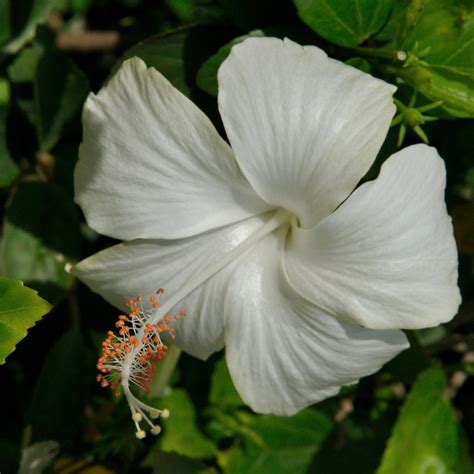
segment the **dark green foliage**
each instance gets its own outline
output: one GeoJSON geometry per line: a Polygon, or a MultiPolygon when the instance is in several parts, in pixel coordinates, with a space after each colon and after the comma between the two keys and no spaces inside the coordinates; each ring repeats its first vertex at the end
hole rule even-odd
{"type": "Polygon", "coordinates": [[[471,473],[474,435],[474,239],[474,0],[158,0],[0,0],[0,198],[3,204],[0,258],[0,375],[4,407],[0,433],[0,472],[77,472],[241,474],[366,474],[471,473]],[[235,390],[222,353],[204,362],[185,356],[181,360],[163,393],[149,395],[151,404],[170,408],[173,415],[162,423],[163,431],[157,438],[137,441],[125,401],[95,384],[95,359],[105,332],[114,324],[118,312],[73,278],[68,266],[114,243],[88,228],[74,202],[73,175],[82,133],[80,114],[86,97],[107,82],[124,60],[137,55],[160,72],[209,116],[220,132],[224,132],[217,110],[217,72],[233,46],[251,36],[275,36],[321,47],[332,57],[399,86],[395,96],[401,113],[366,179],[374,179],[384,159],[397,150],[397,137],[406,144],[417,143],[424,137],[439,150],[448,170],[446,201],[453,220],[459,255],[459,283],[464,301],[455,320],[438,328],[407,332],[412,347],[356,386],[342,388],[340,394],[290,418],[253,414],[235,390]],[[121,38],[115,47],[104,46],[99,36],[89,43],[91,31],[113,31],[121,38]],[[83,48],[61,49],[61,38],[72,34],[83,48]],[[433,118],[420,124],[418,110],[433,118]],[[44,298],[54,305],[50,315],[40,320],[50,307],[44,298]]]}

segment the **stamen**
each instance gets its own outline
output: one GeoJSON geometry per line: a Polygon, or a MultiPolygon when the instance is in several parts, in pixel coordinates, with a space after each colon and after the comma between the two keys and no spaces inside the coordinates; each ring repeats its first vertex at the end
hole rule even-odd
{"type": "Polygon", "coordinates": [[[175,338],[173,322],[181,319],[187,314],[183,311],[172,317],[168,313],[162,318],[158,318],[157,309],[160,305],[157,297],[165,291],[161,288],[148,298],[152,307],[149,311],[144,309],[141,297],[125,300],[125,306],[129,308],[129,315],[120,314],[115,324],[116,332],[108,331],[107,336],[102,343],[102,353],[98,360],[97,367],[99,371],[97,378],[98,383],[103,387],[110,387],[114,392],[116,396],[120,395],[120,385],[123,390],[130,407],[132,418],[136,428],[136,438],[143,439],[147,433],[141,428],[140,423],[144,420],[150,427],[150,432],[155,435],[161,433],[161,428],[153,423],[150,419],[165,418],[169,416],[169,409],[160,410],[145,404],[134,396],[129,387],[129,381],[146,392],[150,392],[149,384],[152,380],[156,362],[164,358],[168,348],[162,341],[161,336],[166,331],[171,338],[175,338]]]}
{"type": "Polygon", "coordinates": [[[141,297],[131,298],[124,303],[129,309],[128,315],[120,315],[115,325],[117,332],[109,331],[102,345],[103,350],[97,365],[100,372],[97,379],[101,386],[111,388],[117,396],[120,395],[120,385],[129,404],[136,429],[136,438],[143,439],[147,434],[138,424],[143,420],[149,425],[151,434],[157,434],[162,430],[149,419],[169,417],[169,409],[159,410],[148,405],[137,399],[130,389],[130,382],[149,394],[149,383],[152,379],[156,362],[166,356],[167,346],[162,342],[161,334],[168,333],[170,338],[175,339],[173,322],[187,315],[184,311],[172,317],[168,312],[179,302],[212,276],[244,254],[250,248],[282,225],[289,225],[293,214],[283,209],[278,209],[259,229],[227,253],[217,262],[213,262],[196,275],[186,281],[182,287],[161,305],[157,298],[165,291],[161,288],[148,298],[150,310],[144,310],[141,297]]]}

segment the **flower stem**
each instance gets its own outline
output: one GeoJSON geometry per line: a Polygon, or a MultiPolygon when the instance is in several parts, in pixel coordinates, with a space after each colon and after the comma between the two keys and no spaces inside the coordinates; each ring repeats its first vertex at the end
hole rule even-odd
{"type": "Polygon", "coordinates": [[[407,53],[402,50],[394,50],[383,48],[354,47],[350,49],[364,56],[378,57],[395,61],[401,62],[405,61],[407,57],[407,53]]]}

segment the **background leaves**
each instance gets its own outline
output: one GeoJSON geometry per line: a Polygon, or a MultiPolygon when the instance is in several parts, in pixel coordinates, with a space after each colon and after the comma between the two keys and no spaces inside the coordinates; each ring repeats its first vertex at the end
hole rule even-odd
{"type": "Polygon", "coordinates": [[[389,441],[377,474],[389,474],[395,472],[403,472],[408,474],[433,471],[438,472],[463,472],[467,474],[471,471],[468,463],[466,464],[465,453],[461,450],[462,443],[455,413],[449,402],[445,397],[446,377],[441,369],[430,369],[420,374],[402,409],[389,441]]]}
{"type": "Polygon", "coordinates": [[[3,398],[7,399],[8,413],[0,425],[0,469],[13,473],[34,461],[44,470],[87,472],[227,473],[292,474],[297,473],[408,474],[435,470],[457,474],[472,472],[474,429],[473,395],[474,391],[474,246],[472,239],[474,224],[474,5],[472,0],[263,0],[164,0],[153,2],[142,0],[0,0],[0,198],[3,204],[0,259],[0,361],[17,348],[0,368],[3,398]],[[115,242],[89,230],[73,200],[73,174],[82,133],[80,114],[86,95],[97,92],[127,57],[139,56],[151,67],[155,67],[209,116],[224,137],[217,107],[217,70],[235,44],[250,36],[288,37],[302,44],[319,46],[334,58],[396,85],[399,108],[420,109],[436,105],[425,113],[437,120],[418,124],[401,117],[389,134],[374,166],[365,179],[373,179],[384,160],[398,149],[399,125],[406,129],[403,146],[421,141],[414,131],[417,125],[444,158],[448,172],[446,199],[453,221],[459,254],[459,282],[464,302],[453,322],[429,330],[408,332],[411,347],[377,373],[334,397],[289,418],[256,415],[247,408],[235,390],[222,353],[203,362],[184,355],[165,389],[149,398],[151,404],[172,409],[160,437],[137,441],[125,401],[101,390],[94,381],[94,360],[104,334],[117,318],[116,310],[85,288],[67,270],[69,265],[115,242]],[[51,307],[43,298],[55,305],[47,318],[40,319],[51,307]]]}
{"type": "Polygon", "coordinates": [[[52,301],[56,301],[62,296],[63,292],[71,287],[73,283],[73,277],[66,270],[66,265],[75,261],[79,258],[80,240],[79,223],[77,213],[68,195],[56,185],[37,182],[23,183],[14,194],[5,216],[2,252],[3,270],[7,276],[20,279],[41,290],[42,294],[52,301]]]}
{"type": "Polygon", "coordinates": [[[394,4],[393,0],[294,0],[299,15],[306,24],[322,37],[338,45],[347,47],[356,46],[362,43],[372,35],[380,30],[388,18],[394,4]]]}

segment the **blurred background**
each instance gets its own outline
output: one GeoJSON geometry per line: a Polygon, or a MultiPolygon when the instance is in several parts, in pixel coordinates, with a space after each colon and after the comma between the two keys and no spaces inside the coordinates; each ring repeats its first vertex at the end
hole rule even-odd
{"type": "Polygon", "coordinates": [[[0,472],[5,473],[227,473],[409,474],[472,473],[474,430],[474,91],[474,0],[165,0],[0,0],[0,198],[2,205],[0,279],[0,360],[0,387],[3,406],[0,427],[0,472]],[[437,147],[448,168],[447,200],[459,251],[459,284],[464,298],[458,314],[450,323],[432,329],[407,332],[412,346],[373,376],[362,379],[358,385],[342,389],[339,395],[288,418],[255,415],[241,401],[232,384],[221,352],[204,362],[182,355],[166,389],[152,389],[149,403],[172,410],[160,436],[136,440],[126,401],[99,387],[94,378],[101,340],[118,315],[116,310],[65,272],[65,267],[115,242],[89,229],[73,200],[73,173],[82,132],[80,118],[82,104],[90,91],[97,92],[126,57],[139,56],[162,73],[205,112],[224,136],[217,109],[217,69],[235,43],[250,35],[288,37],[302,44],[317,44],[329,55],[397,85],[398,117],[367,179],[373,179],[384,160],[401,146],[426,141],[437,147]],[[13,332],[5,316],[18,301],[31,302],[32,309],[13,332]],[[51,310],[45,302],[14,280],[20,280],[52,305],[51,310]]]}

